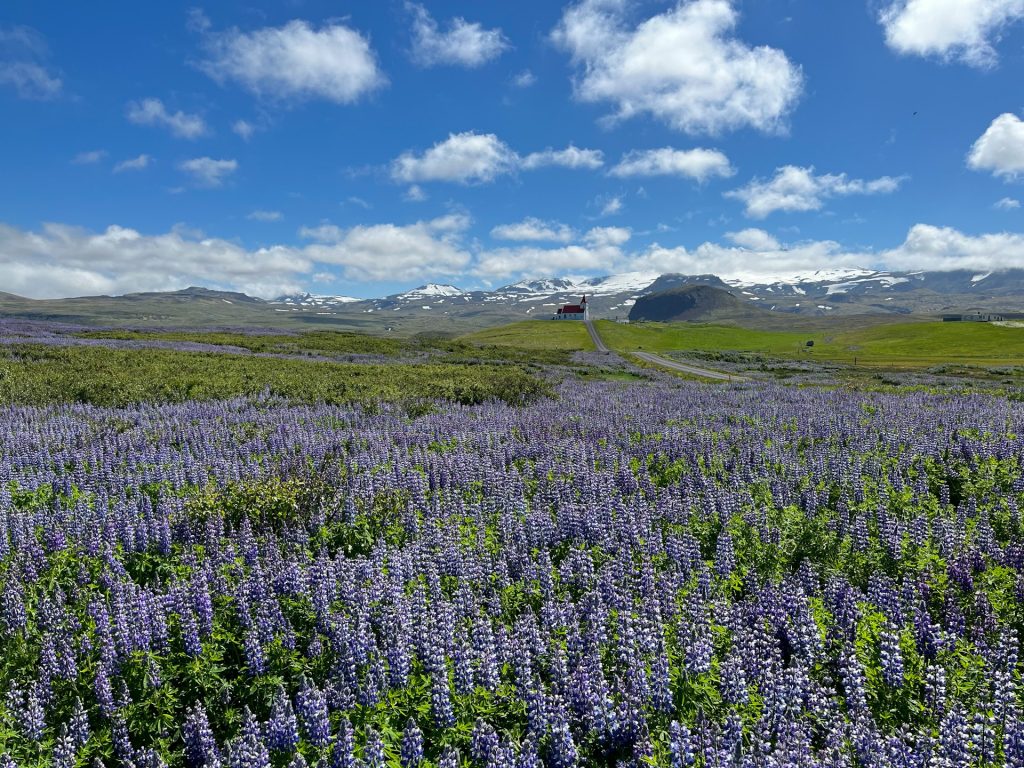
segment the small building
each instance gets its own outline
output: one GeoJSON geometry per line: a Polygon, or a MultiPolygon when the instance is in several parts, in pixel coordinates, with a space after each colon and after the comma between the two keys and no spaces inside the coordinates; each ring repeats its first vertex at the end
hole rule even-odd
{"type": "Polygon", "coordinates": [[[584,295],[579,304],[567,304],[558,309],[552,319],[559,320],[577,320],[584,321],[589,320],[589,315],[586,296],[584,295]]]}

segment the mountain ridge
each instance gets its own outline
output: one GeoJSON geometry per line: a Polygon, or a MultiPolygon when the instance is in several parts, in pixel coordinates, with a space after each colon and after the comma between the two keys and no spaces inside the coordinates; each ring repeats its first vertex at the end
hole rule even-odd
{"type": "Polygon", "coordinates": [[[743,277],[722,277],[709,273],[689,275],[676,273],[630,272],[587,278],[546,278],[521,281],[492,289],[465,289],[445,283],[429,283],[402,292],[375,298],[302,293],[263,299],[236,292],[194,286],[176,291],[37,300],[0,292],[0,316],[91,324],[140,322],[154,324],[301,324],[363,329],[445,329],[451,332],[525,319],[550,317],[562,304],[578,302],[586,294],[592,317],[625,320],[640,297],[656,292],[698,285],[731,292],[740,302],[768,311],[756,317],[805,318],[864,315],[933,317],[972,310],[1005,313],[1024,313],[1024,268],[998,271],[905,272],[842,268],[799,273],[754,283],[743,277]]]}

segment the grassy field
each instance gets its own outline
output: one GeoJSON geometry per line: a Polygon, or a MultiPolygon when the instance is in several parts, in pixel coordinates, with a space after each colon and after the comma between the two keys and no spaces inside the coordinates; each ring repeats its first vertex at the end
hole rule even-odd
{"type": "MultiPolygon", "coordinates": [[[[529,320],[510,324],[484,330],[462,337],[466,341],[483,345],[491,345],[534,350],[559,350],[566,351],[595,349],[582,322],[539,320],[529,320]]],[[[602,324],[602,328],[606,325],[616,325],[610,322],[602,324]]]]}
{"type": "MultiPolygon", "coordinates": [[[[992,366],[1024,363],[1024,329],[975,323],[908,322],[849,328],[837,320],[831,329],[791,331],[756,330],[724,325],[642,323],[627,325],[598,320],[595,324],[608,346],[620,352],[643,350],[655,353],[694,350],[706,352],[720,351],[756,353],[772,357],[844,362],[883,367],[921,367],[947,363],[992,366]]],[[[481,343],[543,349],[593,349],[583,324],[532,321],[513,324],[477,333],[467,337],[481,343]]]]}
{"type": "Polygon", "coordinates": [[[497,399],[512,403],[529,402],[550,392],[548,385],[521,366],[509,364],[413,363],[353,364],[232,354],[187,352],[161,349],[122,350],[99,347],[56,347],[26,344],[0,346],[0,404],[19,403],[40,405],[57,402],[117,406],[146,402],[176,402],[250,396],[265,392],[299,402],[417,402],[427,399],[445,399],[466,405],[497,399]]]}
{"type": "Polygon", "coordinates": [[[606,343],[615,350],[626,351],[642,349],[656,353],[683,350],[752,352],[781,358],[805,358],[891,367],[914,367],[951,363],[995,365],[1024,362],[1024,329],[1009,328],[979,323],[901,323],[849,330],[838,329],[813,332],[758,331],[735,327],[674,324],[623,325],[599,321],[598,327],[606,343]]]}

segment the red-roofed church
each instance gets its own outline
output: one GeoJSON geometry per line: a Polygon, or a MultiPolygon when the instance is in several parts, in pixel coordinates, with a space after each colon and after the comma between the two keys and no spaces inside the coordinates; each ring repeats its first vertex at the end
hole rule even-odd
{"type": "Polygon", "coordinates": [[[556,320],[578,320],[585,321],[589,319],[586,296],[585,294],[579,304],[568,304],[558,309],[553,318],[556,320]]]}

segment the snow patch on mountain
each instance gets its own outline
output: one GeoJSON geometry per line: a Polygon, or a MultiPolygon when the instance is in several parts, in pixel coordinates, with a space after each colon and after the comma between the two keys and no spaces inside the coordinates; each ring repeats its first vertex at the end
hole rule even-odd
{"type": "Polygon", "coordinates": [[[421,299],[425,297],[452,297],[464,295],[466,292],[456,286],[445,284],[436,284],[430,283],[398,295],[399,299],[421,299]]]}

